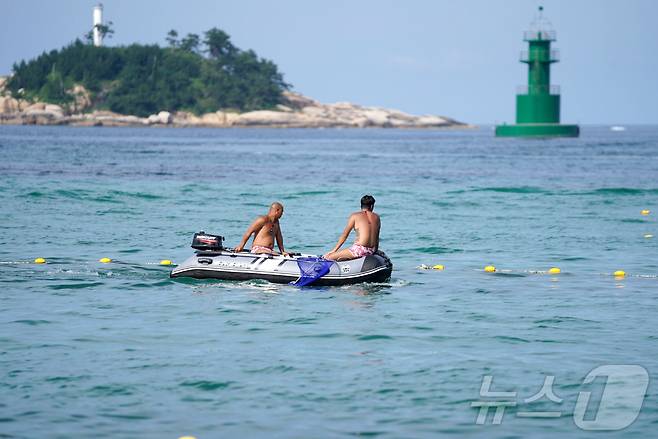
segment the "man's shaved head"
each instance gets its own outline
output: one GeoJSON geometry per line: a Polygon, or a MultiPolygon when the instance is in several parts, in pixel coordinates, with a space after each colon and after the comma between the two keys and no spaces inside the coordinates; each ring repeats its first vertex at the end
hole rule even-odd
{"type": "Polygon", "coordinates": [[[278,202],[273,202],[270,207],[268,215],[272,216],[277,219],[278,219],[282,216],[284,209],[282,203],[278,202]]]}

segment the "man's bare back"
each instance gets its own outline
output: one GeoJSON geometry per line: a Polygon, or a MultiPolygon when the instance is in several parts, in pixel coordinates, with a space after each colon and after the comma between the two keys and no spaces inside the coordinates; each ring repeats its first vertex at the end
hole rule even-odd
{"type": "Polygon", "coordinates": [[[357,233],[357,238],[355,242],[360,245],[374,248],[378,243],[379,230],[381,224],[379,215],[371,211],[363,211],[355,212],[351,215],[351,218],[354,222],[354,229],[357,233]]]}
{"type": "Polygon", "coordinates": [[[375,200],[373,196],[367,195],[361,198],[361,211],[352,213],[348,219],[348,222],[336,245],[331,251],[323,256],[327,259],[339,261],[353,259],[374,254],[378,251],[379,243],[379,237],[381,225],[380,217],[373,212],[375,200]],[[357,234],[357,238],[354,244],[350,248],[341,250],[339,249],[347,239],[352,230],[356,230],[357,234]]]}

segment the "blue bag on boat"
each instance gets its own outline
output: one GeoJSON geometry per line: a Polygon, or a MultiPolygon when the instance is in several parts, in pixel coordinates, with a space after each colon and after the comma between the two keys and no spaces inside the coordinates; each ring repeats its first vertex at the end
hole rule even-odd
{"type": "Polygon", "coordinates": [[[297,259],[297,263],[300,270],[300,278],[290,284],[292,285],[299,286],[305,286],[314,282],[329,272],[331,267],[334,262],[330,260],[327,260],[321,257],[303,257],[297,259]]]}

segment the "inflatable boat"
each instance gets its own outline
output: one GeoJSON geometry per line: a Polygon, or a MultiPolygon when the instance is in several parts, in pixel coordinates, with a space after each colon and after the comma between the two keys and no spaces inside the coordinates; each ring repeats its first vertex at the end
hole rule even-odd
{"type": "Polygon", "coordinates": [[[248,251],[238,252],[222,247],[222,236],[204,234],[200,232],[194,236],[192,247],[196,249],[195,254],[171,271],[170,278],[187,277],[202,279],[208,278],[226,280],[247,280],[260,279],[276,283],[295,283],[306,276],[307,281],[303,285],[333,286],[367,282],[381,282],[391,278],[392,264],[389,258],[382,252],[352,260],[338,262],[328,261],[314,255],[294,254],[290,256],[263,254],[253,254],[248,251]],[[319,266],[325,270],[319,272],[319,266]]]}

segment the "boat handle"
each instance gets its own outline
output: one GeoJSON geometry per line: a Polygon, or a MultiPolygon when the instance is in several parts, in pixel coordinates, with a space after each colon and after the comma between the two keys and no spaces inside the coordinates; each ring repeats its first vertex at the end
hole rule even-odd
{"type": "Polygon", "coordinates": [[[212,264],[212,259],[210,258],[198,258],[198,263],[210,265],[208,264],[212,264]]]}

